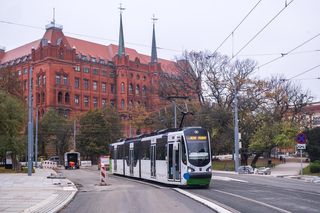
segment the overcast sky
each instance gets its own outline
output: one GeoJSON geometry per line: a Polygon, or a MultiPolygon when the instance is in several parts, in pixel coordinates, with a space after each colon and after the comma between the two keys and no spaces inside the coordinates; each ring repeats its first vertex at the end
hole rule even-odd
{"type": "MultiPolygon", "coordinates": [[[[259,0],[133,0],[31,0],[26,1],[20,0],[2,0],[0,10],[0,46],[5,46],[7,51],[22,45],[41,38],[45,30],[4,23],[9,22],[37,27],[43,27],[51,21],[54,7],[56,23],[63,25],[63,30],[66,35],[107,45],[111,43],[117,44],[119,28],[119,2],[126,8],[123,15],[125,47],[135,48],[138,52],[150,55],[151,47],[152,23],[151,18],[153,14],[159,19],[156,24],[156,34],[159,58],[173,59],[180,55],[183,50],[207,50],[214,51],[258,2],[259,0]],[[86,37],[74,34],[84,34],[86,37]]],[[[251,43],[238,54],[237,58],[250,58],[256,60],[261,65],[288,52],[304,42],[320,34],[320,0],[312,0],[287,0],[262,0],[247,18],[234,33],[233,39],[230,37],[219,50],[221,53],[229,55],[235,54],[284,7],[286,3],[289,4],[278,17],[263,30],[251,43]]],[[[266,79],[272,75],[282,74],[288,79],[320,64],[320,35],[309,42],[279,60],[260,68],[255,74],[266,79]]],[[[296,83],[300,84],[320,101],[320,78],[320,66],[304,74],[292,79],[296,83]]]]}

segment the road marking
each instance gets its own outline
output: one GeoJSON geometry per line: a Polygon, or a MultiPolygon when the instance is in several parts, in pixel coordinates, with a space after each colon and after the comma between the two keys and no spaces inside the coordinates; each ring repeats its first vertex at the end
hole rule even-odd
{"type": "Polygon", "coordinates": [[[230,181],[235,181],[239,182],[248,183],[248,181],[240,180],[241,179],[236,179],[228,177],[216,176],[212,176],[212,179],[215,180],[230,181]]]}
{"type": "Polygon", "coordinates": [[[266,207],[274,209],[280,212],[286,213],[290,213],[292,212],[276,207],[271,205],[258,201],[248,198],[238,195],[226,192],[219,190],[212,190],[218,192],[232,196],[242,199],[252,202],[262,205],[266,207]]]}
{"type": "Polygon", "coordinates": [[[172,189],[184,195],[189,197],[194,200],[201,203],[218,212],[219,213],[232,213],[232,212],[219,206],[216,204],[207,200],[195,195],[184,190],[179,188],[174,188],[172,189]]]}

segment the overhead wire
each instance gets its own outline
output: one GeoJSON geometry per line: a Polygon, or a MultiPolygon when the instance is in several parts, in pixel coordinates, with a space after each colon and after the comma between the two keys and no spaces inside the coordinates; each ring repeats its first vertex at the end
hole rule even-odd
{"type": "Polygon", "coordinates": [[[216,49],[213,54],[214,55],[220,48],[234,33],[240,26],[245,20],[254,10],[261,2],[263,0],[259,0],[254,6],[247,14],[240,22],[232,31],[221,43],[216,49]]]}
{"type": "Polygon", "coordinates": [[[234,58],[243,50],[255,39],[258,35],[264,31],[267,27],[268,26],[285,10],[293,1],[294,3],[294,0],[289,1],[291,2],[285,4],[284,8],[281,9],[271,20],[256,33],[242,48],[240,48],[236,54],[234,54],[230,60],[230,61],[234,58]]]}
{"type": "Polygon", "coordinates": [[[311,71],[319,67],[320,67],[320,63],[319,65],[315,66],[300,73],[288,79],[285,80],[288,80],[286,81],[291,80],[306,73],[311,71]]]}

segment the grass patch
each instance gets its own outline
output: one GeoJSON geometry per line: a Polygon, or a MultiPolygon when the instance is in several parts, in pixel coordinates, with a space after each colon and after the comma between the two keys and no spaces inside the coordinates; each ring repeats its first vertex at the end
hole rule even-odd
{"type": "MultiPolygon", "coordinates": [[[[4,167],[0,167],[0,173],[28,173],[28,167],[23,167],[22,166],[21,171],[17,171],[12,169],[5,169],[4,167]]],[[[33,173],[35,172],[34,167],[32,170],[32,174],[33,173]]]]}
{"type": "MultiPolygon", "coordinates": [[[[213,161],[213,169],[215,170],[230,171],[234,171],[234,160],[220,160],[218,161],[213,161]]],[[[256,162],[256,167],[268,167],[268,159],[265,159],[262,158],[258,159],[257,164],[256,162]]],[[[280,164],[282,162],[278,159],[274,158],[272,158],[272,164],[275,166],[280,164]]],[[[251,165],[251,163],[253,159],[251,158],[249,158],[248,161],[248,165],[251,165]]]]}
{"type": "Polygon", "coordinates": [[[311,173],[310,170],[310,165],[304,168],[303,169],[303,175],[318,176],[320,176],[320,173],[311,173]]]}

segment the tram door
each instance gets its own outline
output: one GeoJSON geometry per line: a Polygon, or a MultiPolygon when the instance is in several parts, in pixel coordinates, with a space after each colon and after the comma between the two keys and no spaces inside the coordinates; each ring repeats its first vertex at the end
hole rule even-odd
{"type": "Polygon", "coordinates": [[[132,143],[130,143],[129,156],[129,167],[130,175],[133,175],[134,173],[134,144],[132,143]]]}
{"type": "Polygon", "coordinates": [[[169,143],[168,146],[168,150],[167,154],[168,158],[168,180],[175,181],[180,181],[180,146],[179,142],[175,142],[173,143],[169,143]]]}
{"type": "Polygon", "coordinates": [[[156,144],[151,144],[150,148],[151,160],[151,177],[156,177],[156,144]]]}
{"type": "Polygon", "coordinates": [[[114,162],[114,166],[113,164],[114,171],[117,171],[117,149],[115,146],[113,151],[114,153],[113,154],[114,158],[113,156],[114,162]]]}

